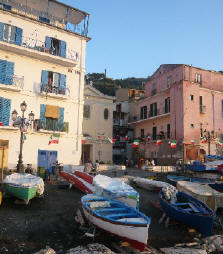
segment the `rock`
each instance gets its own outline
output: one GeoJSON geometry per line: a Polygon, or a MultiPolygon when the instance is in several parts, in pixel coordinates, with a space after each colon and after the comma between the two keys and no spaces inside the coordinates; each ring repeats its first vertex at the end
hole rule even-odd
{"type": "Polygon", "coordinates": [[[73,248],[67,251],[66,254],[116,254],[113,252],[105,246],[101,244],[95,243],[93,244],[89,244],[86,246],[79,246],[75,248],[73,248]]]}
{"type": "Polygon", "coordinates": [[[33,254],[56,254],[56,253],[53,249],[49,248],[45,248],[47,249],[43,249],[38,252],[37,252],[33,254]]]}
{"type": "Polygon", "coordinates": [[[175,247],[172,247],[168,248],[161,248],[161,251],[165,253],[166,254],[207,254],[206,250],[191,248],[185,248],[175,247]]]}

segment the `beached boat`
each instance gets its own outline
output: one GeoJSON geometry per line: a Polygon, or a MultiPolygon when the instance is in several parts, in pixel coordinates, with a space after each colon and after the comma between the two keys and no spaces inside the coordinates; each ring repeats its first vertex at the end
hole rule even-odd
{"type": "Polygon", "coordinates": [[[147,190],[154,191],[160,191],[162,188],[167,186],[169,184],[161,181],[152,180],[144,178],[129,176],[128,177],[129,181],[135,184],[139,187],[147,190]]]}
{"type": "Polygon", "coordinates": [[[165,214],[169,217],[176,221],[180,222],[189,226],[195,229],[199,232],[204,236],[208,236],[212,234],[213,223],[215,216],[215,212],[211,209],[205,204],[197,199],[183,192],[176,191],[174,197],[172,198],[166,195],[164,189],[159,193],[159,198],[160,204],[165,214]]]}
{"type": "Polygon", "coordinates": [[[133,247],[142,251],[144,250],[147,244],[148,234],[148,229],[150,224],[150,220],[147,216],[135,209],[126,205],[121,202],[107,198],[103,196],[92,194],[83,196],[81,200],[84,213],[86,218],[94,225],[108,232],[116,235],[124,239],[130,243],[133,247]]]}
{"type": "Polygon", "coordinates": [[[79,177],[75,174],[70,173],[62,171],[59,173],[61,177],[80,190],[86,194],[93,193],[95,192],[95,190],[94,186],[87,181],[79,177]]]}
{"type": "Polygon", "coordinates": [[[18,198],[23,200],[28,204],[31,199],[38,195],[42,195],[44,191],[44,183],[42,179],[42,178],[30,174],[22,173],[16,173],[9,175],[4,179],[4,183],[6,192],[7,193],[18,198]]]}
{"type": "Polygon", "coordinates": [[[74,174],[78,177],[81,178],[90,184],[93,184],[93,179],[94,177],[93,176],[88,174],[88,173],[76,170],[75,172],[74,170],[74,174]]]}
{"type": "Polygon", "coordinates": [[[124,182],[116,180],[113,178],[107,176],[101,175],[96,175],[93,180],[93,184],[95,187],[95,192],[96,194],[105,196],[109,198],[115,199],[124,203],[132,207],[137,208],[139,207],[139,193],[133,188],[129,185],[124,183],[124,182]]]}
{"type": "Polygon", "coordinates": [[[205,184],[190,182],[183,181],[179,181],[177,184],[177,189],[182,192],[186,193],[201,201],[215,211],[219,208],[223,208],[223,193],[217,191],[210,187],[209,185],[205,184]]]}

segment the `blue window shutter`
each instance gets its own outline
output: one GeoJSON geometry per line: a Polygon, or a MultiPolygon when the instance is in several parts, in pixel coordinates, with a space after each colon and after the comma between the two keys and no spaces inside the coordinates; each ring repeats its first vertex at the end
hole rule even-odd
{"type": "Polygon", "coordinates": [[[60,131],[63,131],[64,115],[64,108],[60,108],[60,115],[58,121],[58,127],[60,131]]]}
{"type": "Polygon", "coordinates": [[[3,102],[4,98],[2,97],[0,97],[0,122],[3,122],[2,118],[3,106],[3,102]]]}
{"type": "Polygon", "coordinates": [[[3,33],[4,27],[4,23],[1,23],[0,21],[0,40],[3,40],[3,33]]]}
{"type": "Polygon", "coordinates": [[[15,44],[20,45],[22,44],[22,36],[23,30],[20,28],[16,27],[16,33],[15,44]]]}
{"type": "Polygon", "coordinates": [[[60,74],[60,78],[59,93],[61,94],[65,94],[66,90],[66,75],[62,74],[60,74]]]}
{"type": "Polygon", "coordinates": [[[41,83],[41,91],[44,91],[44,88],[47,86],[48,82],[48,71],[42,70],[41,83]]]}
{"type": "Polygon", "coordinates": [[[46,119],[45,115],[46,109],[46,105],[44,104],[40,104],[40,128],[45,128],[46,126],[46,119]]]}
{"type": "Polygon", "coordinates": [[[3,103],[2,112],[2,118],[3,126],[9,126],[10,115],[11,107],[11,100],[9,99],[3,98],[3,102],[2,105],[3,103]]]}
{"type": "Polygon", "coordinates": [[[7,61],[3,60],[0,59],[0,82],[1,84],[5,84],[6,72],[7,61]]]}
{"type": "Polygon", "coordinates": [[[64,41],[60,41],[60,56],[66,58],[66,42],[64,41]]]}
{"type": "Polygon", "coordinates": [[[51,46],[51,38],[47,36],[46,35],[45,44],[45,48],[48,50],[50,50],[51,46]]]}
{"type": "Polygon", "coordinates": [[[3,40],[8,41],[9,25],[5,24],[4,23],[3,34],[3,40]]]}
{"type": "Polygon", "coordinates": [[[16,30],[17,28],[13,26],[11,26],[11,30],[10,41],[9,42],[14,44],[16,40],[16,30]]]}
{"type": "Polygon", "coordinates": [[[5,84],[10,85],[12,85],[13,81],[13,78],[12,78],[14,74],[14,63],[12,62],[8,62],[7,60],[6,64],[6,68],[5,79],[5,84]]]}

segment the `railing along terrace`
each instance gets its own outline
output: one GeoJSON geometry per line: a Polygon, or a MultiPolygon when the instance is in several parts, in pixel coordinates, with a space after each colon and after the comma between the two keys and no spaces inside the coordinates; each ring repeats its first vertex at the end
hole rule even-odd
{"type": "Polygon", "coordinates": [[[48,83],[46,84],[39,84],[40,86],[40,93],[46,92],[44,93],[49,94],[63,95],[70,96],[70,88],[68,86],[64,89],[66,90],[60,88],[58,85],[48,83]]]}
{"type": "Polygon", "coordinates": [[[64,19],[62,18],[56,17],[44,11],[40,11],[33,8],[31,8],[27,5],[13,1],[14,0],[0,0],[0,8],[20,14],[36,20],[51,24],[52,25],[81,35],[86,36],[87,36],[88,29],[86,25],[86,16],[83,21],[85,22],[81,22],[78,24],[72,24],[68,22],[64,19]]]}
{"type": "MultiPolygon", "coordinates": [[[[52,55],[59,56],[60,56],[58,51],[56,51],[54,47],[54,50],[53,48],[48,50],[45,46],[45,42],[42,41],[37,39],[38,35],[37,33],[33,36],[35,36],[35,38],[27,37],[23,36],[22,38],[22,42],[21,46],[29,49],[33,49],[38,51],[47,53],[52,55]]],[[[76,62],[80,59],[79,58],[78,52],[74,51],[73,49],[67,48],[66,51],[66,58],[71,60],[75,62],[76,62]]],[[[2,40],[8,42],[11,44],[10,40],[2,40]]]]}
{"type": "Polygon", "coordinates": [[[24,85],[24,76],[21,76],[14,75],[7,77],[4,84],[11,86],[12,86],[19,89],[23,89],[24,85]]]}

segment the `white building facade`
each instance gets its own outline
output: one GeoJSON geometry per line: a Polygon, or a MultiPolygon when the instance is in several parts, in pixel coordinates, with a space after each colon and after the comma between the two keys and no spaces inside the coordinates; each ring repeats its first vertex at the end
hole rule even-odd
{"type": "Polygon", "coordinates": [[[14,109],[21,116],[20,105],[24,100],[27,104],[27,109],[25,113],[26,118],[32,110],[35,119],[26,130],[25,139],[23,145],[23,164],[30,164],[36,169],[41,166],[52,170],[52,163],[57,160],[65,165],[79,165],[81,157],[81,145],[83,110],[83,99],[86,43],[89,39],[87,35],[89,14],[55,1],[49,0],[0,0],[0,124],[0,145],[5,144],[7,149],[4,154],[4,167],[10,169],[16,167],[20,148],[20,131],[18,127],[13,127],[11,115],[14,109]],[[58,144],[48,144],[53,135],[58,136],[58,144]]]}

